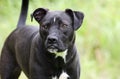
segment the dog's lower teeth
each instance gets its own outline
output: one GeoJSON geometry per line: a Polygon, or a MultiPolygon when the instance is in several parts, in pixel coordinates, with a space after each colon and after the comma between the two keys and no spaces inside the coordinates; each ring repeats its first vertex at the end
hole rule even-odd
{"type": "Polygon", "coordinates": [[[55,49],[49,49],[47,50],[51,53],[55,53],[59,50],[55,49]]]}

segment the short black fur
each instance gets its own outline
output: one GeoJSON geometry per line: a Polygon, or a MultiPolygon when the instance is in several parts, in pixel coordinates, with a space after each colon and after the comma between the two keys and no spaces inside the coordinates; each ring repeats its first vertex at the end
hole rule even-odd
{"type": "Polygon", "coordinates": [[[38,23],[39,24],[39,28],[37,27],[29,26],[25,25],[26,17],[27,16],[28,2],[30,1],[26,0],[22,0],[22,5],[20,18],[18,22],[17,27],[8,37],[5,42],[1,53],[0,62],[0,75],[1,79],[18,79],[18,78],[22,70],[28,78],[31,79],[53,79],[53,77],[57,77],[57,79],[60,77],[63,71],[67,73],[69,75],[69,79],[79,79],[80,77],[80,69],[79,56],[78,54],[74,42],[75,44],[75,31],[81,26],[83,19],[84,16],[82,12],[76,11],[72,11],[71,9],[67,9],[64,11],[49,11],[48,9],[40,8],[36,9],[32,14],[32,19],[34,18],[38,23]],[[65,59],[63,56],[57,56],[57,54],[65,52],[66,51],[65,59]]]}

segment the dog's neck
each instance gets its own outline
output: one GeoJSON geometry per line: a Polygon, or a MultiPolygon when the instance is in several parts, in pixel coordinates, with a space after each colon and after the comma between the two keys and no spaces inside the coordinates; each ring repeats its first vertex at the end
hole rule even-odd
{"type": "Polygon", "coordinates": [[[66,57],[68,52],[67,48],[65,51],[61,52],[53,52],[51,51],[49,52],[55,54],[55,58],[60,57],[62,57],[64,61],[65,64],[66,62],[66,57]]]}

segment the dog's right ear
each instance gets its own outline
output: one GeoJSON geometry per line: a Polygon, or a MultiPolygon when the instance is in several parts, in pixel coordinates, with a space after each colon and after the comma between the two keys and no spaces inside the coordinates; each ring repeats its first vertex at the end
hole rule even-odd
{"type": "Polygon", "coordinates": [[[31,15],[31,22],[33,20],[33,16],[35,20],[39,23],[40,23],[40,22],[44,16],[45,16],[48,11],[48,9],[40,8],[36,9],[31,15]]]}

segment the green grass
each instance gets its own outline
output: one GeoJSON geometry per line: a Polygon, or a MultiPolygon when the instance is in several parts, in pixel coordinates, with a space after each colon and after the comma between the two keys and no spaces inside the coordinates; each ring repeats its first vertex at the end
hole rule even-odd
{"type": "MultiPolygon", "coordinates": [[[[120,36],[120,4],[119,6],[120,0],[43,0],[30,0],[29,11],[27,20],[27,24],[38,25],[35,21],[33,22],[30,21],[30,15],[36,8],[41,7],[49,8],[51,10],[65,10],[66,8],[70,8],[74,10],[78,10],[83,12],[85,15],[84,21],[83,24],[80,29],[76,32],[77,36],[76,43],[79,54],[80,52],[81,70],[81,79],[120,79],[120,74],[119,76],[120,70],[119,72],[120,62],[120,36]]],[[[19,15],[21,1],[15,0],[1,0],[0,3],[0,51],[2,47],[6,37],[8,36],[10,32],[16,28],[16,25],[19,15]]],[[[22,75],[20,79],[25,79],[23,75],[22,75]]]]}

